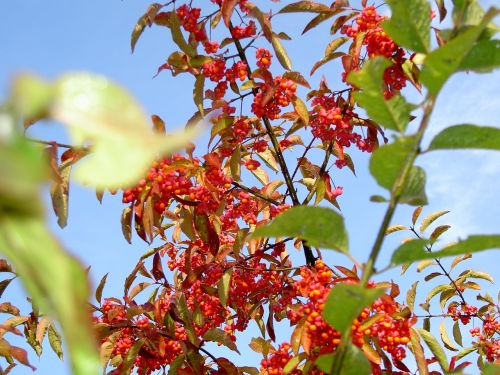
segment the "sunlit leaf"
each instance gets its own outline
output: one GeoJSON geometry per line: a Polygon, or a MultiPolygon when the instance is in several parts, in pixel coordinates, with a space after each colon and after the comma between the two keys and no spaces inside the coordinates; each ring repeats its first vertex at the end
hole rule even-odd
{"type": "Polygon", "coordinates": [[[61,180],[53,183],[51,187],[51,195],[52,205],[55,213],[58,218],[58,224],[62,229],[67,225],[68,211],[69,187],[69,179],[73,160],[66,160],[60,165],[59,170],[59,175],[61,180]]]}
{"type": "Polygon", "coordinates": [[[290,71],[292,67],[290,59],[279,38],[273,33],[272,35],[271,42],[277,58],[283,68],[290,71]]]}
{"type": "Polygon", "coordinates": [[[403,2],[399,0],[386,0],[391,9],[391,17],[381,24],[384,29],[397,44],[417,52],[427,53],[429,49],[430,31],[430,13],[431,9],[427,0],[414,0],[407,2],[403,2]]]}
{"type": "Polygon", "coordinates": [[[155,3],[149,6],[145,14],[140,17],[137,22],[132,32],[131,39],[131,49],[133,53],[138,40],[141,35],[146,27],[151,25],[158,11],[161,7],[161,4],[155,3]]]}
{"type": "Polygon", "coordinates": [[[395,95],[387,101],[383,94],[383,76],[385,69],[392,65],[387,59],[376,57],[368,60],[360,71],[350,73],[347,78],[349,82],[363,91],[354,92],[353,95],[359,105],[365,109],[372,120],[387,128],[398,131],[404,131],[410,119],[410,112],[413,108],[401,95],[395,95]]]}
{"type": "Polygon", "coordinates": [[[500,235],[472,235],[467,238],[437,251],[430,252],[426,251],[424,247],[427,241],[423,240],[417,240],[408,242],[400,246],[392,255],[391,264],[396,265],[415,261],[417,260],[433,258],[440,258],[457,255],[482,251],[495,248],[500,248],[500,235]]]}
{"type": "Polygon", "coordinates": [[[426,229],[436,220],[440,217],[450,212],[451,211],[447,211],[443,210],[444,211],[438,211],[433,213],[426,216],[421,223],[419,231],[420,231],[420,234],[423,234],[426,229]]]}
{"type": "Polygon", "coordinates": [[[4,216],[0,220],[0,247],[3,253],[8,257],[22,277],[23,282],[28,292],[40,307],[59,321],[63,329],[71,359],[74,373],[78,375],[94,374],[99,372],[100,367],[86,303],[89,294],[86,276],[82,268],[75,259],[64,253],[57,242],[51,237],[41,219],[37,217],[4,216]]]}
{"type": "Polygon", "coordinates": [[[436,358],[443,371],[447,372],[449,370],[448,365],[448,361],[445,352],[436,339],[431,333],[423,329],[417,328],[415,329],[419,335],[425,342],[433,354],[436,358]]]}
{"type": "Polygon", "coordinates": [[[257,227],[255,231],[252,235],[252,238],[270,237],[280,237],[291,236],[300,238],[307,241],[308,245],[337,250],[346,253],[348,250],[348,242],[347,235],[342,216],[330,209],[321,207],[296,206],[289,209],[275,218],[269,225],[257,227]]]}
{"type": "Polygon", "coordinates": [[[441,47],[428,54],[425,59],[421,74],[421,79],[431,94],[433,95],[437,94],[446,81],[454,72],[458,70],[463,62],[474,46],[477,40],[483,31],[494,17],[498,14],[498,10],[493,8],[488,11],[482,19],[481,23],[464,31],[441,47]]]}
{"type": "Polygon", "coordinates": [[[500,40],[485,40],[477,43],[464,58],[459,66],[459,70],[480,72],[482,73],[491,71],[500,67],[500,40]]]}
{"type": "Polygon", "coordinates": [[[420,375],[429,375],[428,366],[425,357],[424,351],[422,346],[420,342],[420,338],[417,332],[412,328],[410,328],[410,340],[411,344],[410,349],[414,354],[418,369],[420,375]]]}
{"type": "Polygon", "coordinates": [[[359,315],[364,308],[369,306],[379,297],[384,293],[384,290],[379,288],[369,288],[356,284],[341,284],[333,287],[327,298],[323,311],[323,317],[331,326],[342,333],[347,331],[352,325],[353,320],[359,315]]]}
{"type": "Polygon", "coordinates": [[[429,146],[429,150],[454,149],[481,149],[500,150],[500,128],[463,124],[465,125],[457,125],[446,128],[434,137],[429,146]]]}

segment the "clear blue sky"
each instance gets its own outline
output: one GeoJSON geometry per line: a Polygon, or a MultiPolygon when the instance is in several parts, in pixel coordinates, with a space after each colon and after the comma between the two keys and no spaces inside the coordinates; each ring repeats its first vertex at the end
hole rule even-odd
{"type": "MultiPolygon", "coordinates": [[[[47,1],[0,1],[0,100],[5,99],[10,81],[15,73],[27,70],[51,79],[66,71],[83,70],[106,75],[131,91],[148,113],[160,115],[170,126],[183,124],[195,110],[192,100],[192,78],[186,75],[172,78],[167,71],[153,80],[154,73],[173,49],[168,31],[156,28],[146,30],[133,56],[130,52],[130,33],[137,19],[150,3],[146,1],[91,0],[77,1],[52,0],[47,1]]],[[[427,191],[430,203],[425,212],[446,209],[452,211],[443,222],[454,225],[446,236],[447,241],[462,238],[472,233],[500,233],[500,155],[492,152],[455,152],[424,155],[418,162],[427,170],[427,191]]],[[[108,283],[104,294],[120,296],[124,279],[142,253],[148,249],[147,245],[136,238],[132,247],[122,238],[119,219],[122,206],[119,198],[106,195],[102,207],[91,190],[71,185],[69,224],[63,231],[57,228],[51,211],[47,210],[50,223],[58,237],[68,250],[80,258],[83,264],[92,266],[91,276],[94,281],[109,271],[108,283]]],[[[449,125],[464,123],[497,126],[500,115],[500,71],[492,75],[461,74],[450,81],[441,95],[432,121],[431,134],[449,125]]],[[[349,231],[351,252],[362,262],[366,259],[385,206],[368,202],[371,194],[385,194],[372,180],[367,169],[367,156],[353,151],[357,169],[357,178],[345,170],[333,174],[336,184],[344,186],[344,195],[339,199],[349,231]]],[[[285,43],[296,70],[307,71],[321,57],[329,36],[325,27],[309,33],[300,43],[289,42],[285,43]]],[[[38,374],[70,374],[67,365],[59,362],[47,345],[40,362],[31,351],[29,360],[39,369],[38,374]]],[[[471,267],[498,274],[498,252],[475,255],[471,267]]],[[[306,25],[305,17],[283,16],[275,28],[295,36],[295,25],[306,25]]],[[[60,129],[54,124],[36,125],[30,135],[46,139],[61,135],[60,129]]],[[[25,307],[22,289],[14,285],[2,297],[25,307]]],[[[317,82],[323,73],[333,82],[339,71],[334,62],[317,72],[312,82],[317,82]]],[[[394,223],[409,223],[412,208],[400,207],[394,223]]],[[[246,364],[258,366],[257,356],[250,356],[244,337],[239,344],[244,359],[254,361],[246,364]]],[[[398,278],[399,271],[383,275],[409,286],[418,276],[409,275],[404,281],[398,278]]],[[[325,254],[330,264],[347,264],[346,259],[334,254],[325,254]]],[[[395,247],[401,237],[387,242],[385,254],[395,247]]],[[[18,367],[13,373],[30,373],[30,369],[18,367]]],[[[387,254],[380,260],[380,266],[387,264],[387,254]]],[[[480,2],[486,7],[493,4],[494,0],[480,2]]],[[[283,338],[289,332],[284,327],[283,338]]],[[[415,101],[420,99],[412,92],[415,101]]]]}

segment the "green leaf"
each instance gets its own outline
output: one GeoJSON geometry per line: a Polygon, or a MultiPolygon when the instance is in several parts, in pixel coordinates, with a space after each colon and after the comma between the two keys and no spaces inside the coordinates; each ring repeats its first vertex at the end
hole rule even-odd
{"type": "MultiPolygon", "coordinates": [[[[371,156],[369,167],[372,175],[380,186],[391,191],[404,166],[407,158],[416,143],[414,137],[401,137],[391,144],[385,145],[377,149],[371,156]]],[[[425,193],[425,172],[419,167],[414,166],[411,169],[400,197],[400,202],[417,205],[427,204],[427,199],[425,193]]]]}
{"type": "Polygon", "coordinates": [[[397,44],[417,52],[427,53],[429,49],[430,29],[430,14],[431,10],[427,0],[414,0],[406,2],[398,0],[387,0],[388,5],[390,6],[392,15],[388,20],[383,22],[382,26],[385,30],[397,44]]]}
{"type": "Polygon", "coordinates": [[[358,317],[361,312],[364,308],[369,306],[384,293],[384,290],[379,288],[369,288],[356,284],[341,284],[332,288],[327,298],[323,311],[323,318],[334,328],[339,332],[343,333],[350,329],[354,319],[358,317]]]}
{"type": "Polygon", "coordinates": [[[122,88],[103,77],[82,73],[63,76],[55,83],[54,99],[49,108],[51,117],[68,125],[70,136],[77,145],[92,143],[92,154],[80,163],[75,172],[75,178],[85,184],[89,184],[102,190],[106,188],[120,188],[135,184],[143,175],[146,169],[160,153],[169,153],[189,142],[198,131],[197,126],[168,136],[161,136],[153,132],[149,124],[149,120],[134,99],[122,88]]]}
{"type": "Polygon", "coordinates": [[[446,128],[434,137],[428,149],[429,151],[447,149],[481,149],[500,150],[500,128],[463,124],[461,125],[457,125],[446,128]]]}
{"type": "Polygon", "coordinates": [[[26,120],[46,116],[47,108],[53,98],[53,92],[52,88],[48,83],[36,76],[29,74],[24,74],[15,79],[12,89],[12,100],[16,112],[20,114],[26,120]]]}
{"type": "Polygon", "coordinates": [[[9,143],[1,143],[0,148],[0,212],[16,212],[20,214],[42,214],[43,210],[43,206],[38,199],[39,187],[41,183],[47,179],[49,175],[46,161],[41,157],[42,149],[37,145],[31,144],[16,135],[9,143]]]}
{"type": "Polygon", "coordinates": [[[70,355],[74,374],[79,375],[95,374],[100,372],[100,364],[88,312],[87,303],[89,296],[88,284],[85,272],[79,263],[63,251],[49,233],[41,218],[12,215],[3,215],[0,219],[0,248],[17,270],[26,289],[40,308],[59,321],[63,330],[70,355]]]}
{"type": "Polygon", "coordinates": [[[172,40],[176,43],[179,48],[190,57],[194,57],[196,55],[196,51],[191,45],[187,43],[182,33],[181,28],[181,24],[176,12],[170,12],[169,27],[171,31],[172,36],[172,40]]]}
{"type": "Polygon", "coordinates": [[[272,35],[271,42],[277,58],[280,63],[284,69],[290,71],[292,68],[291,62],[280,40],[275,33],[272,33],[272,35]]]}
{"type": "Polygon", "coordinates": [[[403,132],[410,120],[410,112],[413,108],[401,95],[396,95],[387,101],[383,94],[383,76],[385,69],[393,64],[386,59],[381,57],[376,57],[368,60],[360,71],[350,73],[347,78],[348,81],[363,91],[353,93],[355,100],[365,109],[372,120],[387,128],[403,132]]]}
{"type": "Polygon", "coordinates": [[[459,70],[481,72],[489,72],[500,67],[500,40],[485,40],[477,43],[464,58],[459,66],[459,70]]]}
{"type": "Polygon", "coordinates": [[[436,358],[439,364],[444,372],[448,372],[449,370],[448,365],[448,361],[446,355],[444,351],[434,336],[429,332],[425,330],[420,328],[415,329],[419,335],[425,342],[433,354],[436,358]]]}
{"type": "Polygon", "coordinates": [[[418,206],[425,205],[428,203],[427,197],[425,191],[425,185],[426,179],[425,172],[422,168],[414,165],[411,169],[409,174],[406,179],[405,186],[400,196],[399,203],[406,203],[410,205],[418,206]]]}
{"type": "Polygon", "coordinates": [[[275,218],[269,225],[257,227],[255,231],[252,235],[252,238],[270,237],[284,237],[286,236],[297,237],[307,241],[308,245],[337,250],[344,253],[348,253],[348,239],[342,216],[330,209],[321,207],[296,206],[289,209],[275,218]]]}
{"type": "MultiPolygon", "coordinates": [[[[339,375],[363,375],[371,373],[371,365],[363,351],[353,345],[348,345],[339,375]]],[[[319,356],[315,363],[318,368],[327,374],[331,372],[332,366],[336,356],[335,353],[330,353],[319,356]]]]}
{"type": "Polygon", "coordinates": [[[423,259],[440,258],[482,251],[495,248],[500,248],[500,235],[472,235],[467,238],[456,243],[448,246],[438,251],[430,252],[426,251],[424,247],[428,241],[424,240],[418,240],[410,241],[400,246],[392,255],[391,264],[396,265],[412,262],[423,259]]]}
{"type": "Polygon", "coordinates": [[[463,62],[474,46],[477,40],[483,31],[494,17],[500,12],[496,9],[492,7],[485,15],[479,25],[470,28],[448,42],[448,43],[427,55],[425,59],[421,74],[421,79],[431,95],[436,95],[447,80],[454,72],[458,70],[463,62]]]}
{"type": "Polygon", "coordinates": [[[498,375],[500,372],[500,366],[492,363],[487,363],[482,370],[482,375],[498,375]]]}

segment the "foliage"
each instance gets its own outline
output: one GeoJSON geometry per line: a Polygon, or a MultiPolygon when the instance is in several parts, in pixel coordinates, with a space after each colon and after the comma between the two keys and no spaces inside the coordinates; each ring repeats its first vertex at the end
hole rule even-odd
{"type": "MultiPolygon", "coordinates": [[[[482,288],[479,282],[492,282],[491,275],[467,268],[456,276],[455,267],[476,252],[500,247],[500,235],[474,235],[436,250],[437,241],[450,225],[430,226],[448,211],[430,213],[417,224],[426,201],[424,170],[414,164],[421,153],[454,148],[499,150],[498,128],[468,124],[450,126],[435,137],[425,151],[421,143],[442,87],[453,73],[463,70],[487,72],[500,66],[492,21],[498,9],[482,10],[476,1],[453,1],[451,29],[438,30],[427,0],[387,1],[393,16],[381,17],[377,8],[362,0],[362,9],[352,8],[346,0],[327,4],[302,0],[269,12],[247,0],[217,0],[199,5],[177,1],[150,5],[134,27],[131,39],[132,51],[148,27],[166,28],[177,48],[157,72],[192,75],[194,113],[181,133],[166,136],[164,121],[154,114],[150,123],[131,96],[105,78],[84,74],[64,76],[50,84],[31,76],[20,77],[13,86],[11,101],[5,105],[0,125],[10,128],[0,141],[0,248],[9,261],[0,262],[0,271],[20,276],[35,305],[29,317],[7,302],[0,304],[0,312],[13,315],[1,325],[0,355],[8,361],[7,374],[18,362],[30,367],[25,350],[10,344],[3,336],[7,333],[22,334],[17,327],[22,325],[27,342],[39,356],[46,333],[55,352],[62,357],[60,337],[52,318],[61,325],[75,374],[99,373],[101,364],[107,374],[149,374],[164,370],[171,374],[303,374],[348,374],[455,373],[472,364],[461,359],[475,353],[478,367],[488,374],[498,371],[494,363],[500,361],[499,301],[477,291],[477,303],[472,303],[469,294],[482,288]],[[102,298],[108,276],[104,276],[95,291],[96,305],[87,310],[88,289],[83,268],[54,241],[44,223],[39,188],[51,177],[53,207],[62,228],[67,224],[69,181],[76,163],[75,178],[98,189],[122,190],[125,207],[121,219],[124,236],[129,243],[135,234],[147,243],[162,243],[144,254],[124,282],[124,297],[102,298]],[[347,232],[337,199],[344,190],[332,182],[331,167],[355,169],[347,150],[351,147],[370,154],[370,172],[378,184],[386,190],[387,197],[372,197],[388,205],[367,259],[360,263],[349,253],[347,232]],[[273,28],[274,17],[287,17],[288,13],[313,13],[304,33],[327,21],[334,36],[310,74],[336,59],[341,65],[344,89],[334,91],[325,79],[314,89],[301,72],[295,71],[283,43],[291,37],[273,28]],[[402,266],[403,275],[414,261],[422,277],[406,292],[406,300],[398,302],[401,288],[394,282],[374,282],[375,266],[386,236],[406,230],[412,235],[393,251],[389,267],[402,266]],[[65,122],[76,144],[46,143],[47,161],[38,156],[44,152],[20,135],[21,122],[26,128],[43,117],[65,122]],[[264,356],[259,367],[240,367],[211,350],[210,341],[235,352],[244,352],[237,335],[255,321],[262,335],[251,340],[250,348],[264,356]],[[201,120],[210,126],[209,152],[199,155],[189,143],[201,120]],[[409,225],[390,225],[398,203],[416,206],[409,225]],[[328,265],[322,260],[320,248],[337,250],[353,261],[348,266],[328,265]],[[286,321],[292,326],[290,340],[276,346],[275,322],[286,321]],[[434,280],[445,280],[427,289],[422,316],[416,311],[417,287],[434,280]],[[293,266],[286,247],[291,243],[304,252],[305,266],[293,266]],[[401,92],[409,84],[422,93],[420,104],[409,103],[401,92]],[[323,163],[316,165],[310,158],[313,149],[322,150],[323,163]],[[462,332],[472,320],[477,325],[469,331],[473,341],[462,340],[462,332]],[[439,258],[455,256],[449,268],[439,258]],[[433,31],[438,39],[437,47],[429,40],[433,31]],[[431,328],[439,321],[439,339],[431,328]],[[277,172],[282,178],[271,179],[269,171],[277,172]],[[385,130],[394,137],[389,144],[385,130]],[[60,288],[50,287],[55,278],[60,288]],[[172,152],[185,146],[185,153],[172,152]]],[[[442,1],[436,1],[441,22],[448,12],[442,1]]],[[[13,278],[0,282],[1,293],[13,278]]]]}

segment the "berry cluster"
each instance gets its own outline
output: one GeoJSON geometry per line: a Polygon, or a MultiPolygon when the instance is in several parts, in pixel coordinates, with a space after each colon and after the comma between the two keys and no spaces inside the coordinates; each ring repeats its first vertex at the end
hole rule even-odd
{"type": "Polygon", "coordinates": [[[259,118],[265,116],[272,120],[279,118],[281,110],[280,107],[287,107],[295,97],[297,87],[295,82],[280,76],[275,76],[272,83],[268,82],[259,84],[259,92],[255,95],[252,107],[252,112],[259,118]]]}
{"type": "Polygon", "coordinates": [[[354,40],[359,34],[364,33],[363,42],[369,57],[383,56],[393,61],[393,65],[387,68],[384,74],[384,81],[387,86],[384,94],[387,100],[406,85],[406,77],[402,67],[405,60],[405,51],[400,47],[386,34],[380,23],[386,19],[378,14],[374,6],[369,6],[364,8],[358,15],[355,20],[356,26],[350,26],[346,25],[341,28],[341,32],[354,40]]]}
{"type": "Polygon", "coordinates": [[[467,324],[470,322],[471,318],[477,315],[477,308],[468,304],[460,304],[456,303],[451,303],[448,307],[448,314],[452,317],[454,321],[460,320],[462,324],[467,324]]]}

